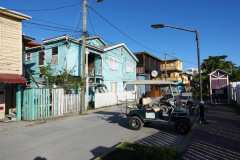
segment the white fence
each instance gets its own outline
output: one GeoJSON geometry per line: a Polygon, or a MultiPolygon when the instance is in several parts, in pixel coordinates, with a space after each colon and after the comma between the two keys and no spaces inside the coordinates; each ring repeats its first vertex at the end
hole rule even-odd
{"type": "Polygon", "coordinates": [[[121,92],[113,93],[115,92],[101,93],[95,93],[95,108],[99,108],[105,106],[115,105],[119,103],[119,101],[124,101],[128,99],[136,100],[135,99],[136,94],[135,91],[123,91],[125,92],[121,92]]]}
{"type": "Polygon", "coordinates": [[[68,113],[79,112],[81,107],[81,94],[64,94],[64,89],[52,89],[52,114],[57,115],[62,115],[68,113]]]}
{"type": "Polygon", "coordinates": [[[240,104],[240,84],[238,84],[236,88],[236,94],[237,100],[237,104],[240,104]]]}
{"type": "Polygon", "coordinates": [[[237,101],[238,104],[240,104],[240,82],[231,82],[230,85],[230,99],[234,101],[237,101]]]}

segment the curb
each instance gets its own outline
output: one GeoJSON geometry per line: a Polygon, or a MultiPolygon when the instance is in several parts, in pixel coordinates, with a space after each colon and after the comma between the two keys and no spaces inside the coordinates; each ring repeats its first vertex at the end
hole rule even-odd
{"type": "Polygon", "coordinates": [[[186,136],[183,141],[181,145],[177,150],[182,153],[182,151],[183,153],[192,136],[193,132],[193,131],[195,128],[197,124],[196,123],[199,117],[199,114],[194,121],[193,123],[190,131],[186,136]]]}
{"type": "Polygon", "coordinates": [[[119,147],[124,143],[127,141],[123,141],[125,142],[121,142],[121,143],[114,146],[109,149],[110,150],[106,152],[94,159],[95,160],[101,160],[101,158],[102,158],[108,154],[109,153],[113,151],[119,147]]]}

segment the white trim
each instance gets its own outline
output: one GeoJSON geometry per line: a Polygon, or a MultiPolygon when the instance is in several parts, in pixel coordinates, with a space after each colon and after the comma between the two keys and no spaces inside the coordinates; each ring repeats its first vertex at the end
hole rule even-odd
{"type": "Polygon", "coordinates": [[[3,11],[3,15],[4,13],[4,12],[19,16],[21,16],[23,20],[28,20],[33,17],[29,16],[28,16],[24,14],[10,10],[2,7],[0,7],[0,11],[3,11]]]}
{"type": "Polygon", "coordinates": [[[130,54],[135,60],[135,61],[139,62],[135,55],[132,53],[124,43],[118,43],[120,44],[113,45],[109,47],[107,47],[103,49],[105,51],[103,52],[110,50],[111,50],[118,47],[123,46],[130,54]]]}
{"type": "Polygon", "coordinates": [[[211,75],[217,71],[221,71],[227,74],[229,74],[229,73],[220,69],[216,69],[216,70],[208,74],[209,75],[211,75]]]}

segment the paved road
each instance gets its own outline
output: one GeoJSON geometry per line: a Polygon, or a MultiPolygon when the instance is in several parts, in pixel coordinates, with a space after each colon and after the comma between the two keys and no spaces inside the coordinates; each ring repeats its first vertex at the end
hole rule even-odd
{"type": "MultiPolygon", "coordinates": [[[[65,117],[49,120],[45,123],[41,124],[34,124],[33,121],[30,125],[24,126],[26,125],[17,126],[19,122],[12,122],[11,130],[6,128],[2,130],[0,129],[0,159],[7,160],[14,160],[18,159],[29,160],[46,160],[56,160],[54,159],[62,160],[71,159],[84,160],[93,159],[104,153],[113,147],[124,141],[136,142],[142,144],[155,145],[159,146],[164,145],[173,146],[177,148],[180,146],[185,136],[179,135],[174,130],[173,125],[152,124],[148,127],[145,127],[139,131],[130,130],[128,126],[128,119],[120,116],[121,109],[117,107],[113,107],[111,108],[99,110],[87,115],[73,115],[65,117]]],[[[0,128],[4,125],[0,123],[0,128]]]]}

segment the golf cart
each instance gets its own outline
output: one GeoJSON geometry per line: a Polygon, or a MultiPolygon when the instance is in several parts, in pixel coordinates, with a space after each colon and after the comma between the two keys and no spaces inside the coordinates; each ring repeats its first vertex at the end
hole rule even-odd
{"type": "MultiPolygon", "coordinates": [[[[174,123],[175,128],[178,133],[181,134],[186,134],[189,132],[190,128],[190,118],[188,117],[189,113],[187,109],[183,108],[180,104],[180,107],[176,102],[175,104],[170,106],[170,108],[167,113],[164,113],[164,108],[159,105],[151,105],[151,98],[149,97],[145,97],[147,98],[142,98],[139,102],[141,101],[142,104],[134,105],[127,105],[126,111],[126,114],[129,119],[130,117],[129,124],[130,128],[134,130],[140,130],[143,126],[153,122],[162,123],[174,123]],[[128,107],[129,110],[127,110],[128,107]]],[[[167,81],[151,80],[137,80],[132,82],[127,82],[126,85],[149,85],[153,84],[162,85],[168,85],[171,91],[171,85],[175,85],[175,83],[167,81]]]]}
{"type": "MultiPolygon", "coordinates": [[[[191,94],[190,94],[183,96],[182,93],[179,92],[178,87],[181,86],[186,86],[186,84],[179,84],[175,83],[174,85],[171,85],[171,92],[164,95],[160,100],[155,102],[152,106],[158,105],[159,107],[163,108],[163,113],[167,113],[171,108],[177,105],[177,106],[181,105],[184,108],[188,109],[191,115],[195,115],[197,112],[198,107],[196,103],[192,98],[191,94]],[[175,93],[173,93],[173,90],[175,90],[175,93]]],[[[160,85],[164,87],[165,86],[166,88],[166,85],[160,85]]]]}

